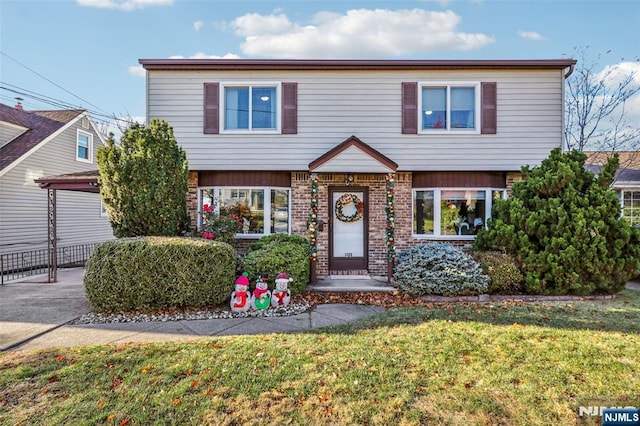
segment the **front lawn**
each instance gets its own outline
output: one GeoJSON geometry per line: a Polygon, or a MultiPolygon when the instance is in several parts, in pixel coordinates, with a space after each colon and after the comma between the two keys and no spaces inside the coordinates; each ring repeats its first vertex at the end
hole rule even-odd
{"type": "Polygon", "coordinates": [[[206,338],[196,343],[138,344],[6,353],[0,355],[0,424],[110,424],[368,424],[537,425],[600,424],[599,417],[578,417],[579,407],[597,405],[640,406],[640,292],[625,290],[613,301],[557,303],[519,303],[448,305],[391,309],[380,315],[346,326],[305,333],[206,338]]]}

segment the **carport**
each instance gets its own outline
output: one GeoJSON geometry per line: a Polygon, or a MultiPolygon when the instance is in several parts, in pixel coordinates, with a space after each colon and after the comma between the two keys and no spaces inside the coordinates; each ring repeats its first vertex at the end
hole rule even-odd
{"type": "Polygon", "coordinates": [[[34,180],[41,188],[47,190],[48,203],[47,206],[47,225],[48,230],[47,235],[48,277],[48,282],[52,283],[57,281],[57,215],[56,196],[58,190],[86,192],[91,193],[99,193],[99,185],[98,183],[99,171],[95,170],[40,178],[34,180]]]}

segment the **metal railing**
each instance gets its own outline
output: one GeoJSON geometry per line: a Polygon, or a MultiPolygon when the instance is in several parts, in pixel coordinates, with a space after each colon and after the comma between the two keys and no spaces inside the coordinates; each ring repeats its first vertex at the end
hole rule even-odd
{"type": "MultiPolygon", "coordinates": [[[[25,251],[0,254],[0,286],[6,282],[35,275],[44,274],[48,272],[49,264],[47,248],[35,250],[25,251]]],[[[85,265],[95,246],[95,243],[77,245],[57,247],[57,267],[76,267],[85,265]]]]}

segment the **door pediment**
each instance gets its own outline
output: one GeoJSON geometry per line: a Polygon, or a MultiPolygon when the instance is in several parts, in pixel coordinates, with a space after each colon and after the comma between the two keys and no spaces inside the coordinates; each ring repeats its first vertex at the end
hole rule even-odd
{"type": "Polygon", "coordinates": [[[309,165],[309,172],[340,172],[363,173],[392,173],[396,172],[398,165],[393,161],[378,151],[363,142],[355,136],[352,136],[346,140],[313,161],[309,165]]]}

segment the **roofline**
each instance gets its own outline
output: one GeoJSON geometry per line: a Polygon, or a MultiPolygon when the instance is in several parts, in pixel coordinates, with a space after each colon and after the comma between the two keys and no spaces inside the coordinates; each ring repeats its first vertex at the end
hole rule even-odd
{"type": "Polygon", "coordinates": [[[205,70],[228,71],[261,70],[416,70],[465,69],[558,69],[573,68],[577,61],[573,59],[544,59],[522,60],[367,60],[345,59],[139,59],[139,63],[147,70],[189,70],[198,71],[205,70]]]}

